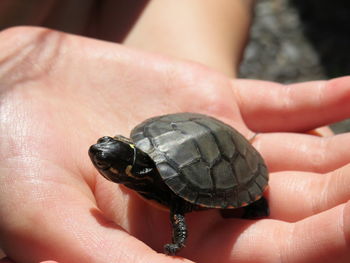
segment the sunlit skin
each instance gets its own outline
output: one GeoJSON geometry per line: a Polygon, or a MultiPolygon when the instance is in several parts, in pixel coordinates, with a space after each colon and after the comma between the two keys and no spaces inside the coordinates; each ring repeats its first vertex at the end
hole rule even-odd
{"type": "Polygon", "coordinates": [[[15,262],[38,262],[48,260],[60,262],[225,262],[348,262],[350,258],[349,240],[350,236],[350,207],[348,201],[350,197],[349,134],[337,135],[323,138],[300,133],[350,116],[350,78],[346,77],[327,81],[318,81],[288,85],[252,80],[229,79],[202,66],[135,51],[113,44],[41,29],[18,28],[0,33],[0,81],[1,111],[0,180],[0,244],[7,255],[15,262]],[[180,111],[198,112],[214,116],[233,126],[248,138],[258,131],[253,143],[263,156],[271,170],[268,196],[271,212],[270,218],[256,221],[236,219],[224,219],[214,210],[190,213],[187,220],[191,232],[187,248],[174,258],[160,253],[171,235],[167,212],[154,208],[131,191],[106,180],[93,167],[86,152],[89,146],[106,133],[112,135],[118,133],[127,136],[133,127],[148,117],[180,111]]]}

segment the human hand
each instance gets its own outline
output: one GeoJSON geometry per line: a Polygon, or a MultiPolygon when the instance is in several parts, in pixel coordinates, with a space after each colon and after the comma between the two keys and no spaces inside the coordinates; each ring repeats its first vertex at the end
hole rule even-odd
{"type": "Polygon", "coordinates": [[[270,188],[267,194],[271,210],[271,217],[260,220],[222,219],[216,210],[196,212],[187,215],[190,234],[187,245],[179,255],[198,262],[346,262],[350,256],[348,247],[350,216],[347,202],[349,198],[347,164],[350,158],[345,143],[350,135],[346,134],[325,138],[295,133],[311,129],[349,116],[350,78],[345,78],[283,86],[275,83],[247,80],[231,80],[200,66],[137,52],[117,45],[36,28],[19,28],[0,33],[1,126],[0,169],[0,243],[7,255],[16,262],[36,262],[46,260],[64,262],[190,262],[181,258],[158,254],[169,240],[171,231],[167,212],[157,210],[131,192],[102,178],[91,164],[86,150],[102,135],[127,134],[136,124],[148,117],[174,112],[192,111],[212,115],[235,127],[248,138],[258,131],[254,144],[265,158],[271,172],[270,188]]]}

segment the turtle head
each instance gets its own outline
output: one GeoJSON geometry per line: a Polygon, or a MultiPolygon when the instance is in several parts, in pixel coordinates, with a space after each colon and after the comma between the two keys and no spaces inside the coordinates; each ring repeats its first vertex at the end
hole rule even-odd
{"type": "Polygon", "coordinates": [[[136,147],[132,141],[124,136],[119,135],[114,137],[105,136],[99,139],[96,144],[92,145],[89,150],[89,155],[94,165],[102,176],[111,181],[118,183],[125,184],[126,186],[138,184],[145,180],[147,173],[150,169],[150,158],[145,153],[138,149],[136,147]]]}
{"type": "Polygon", "coordinates": [[[101,174],[107,179],[117,183],[122,183],[130,177],[132,168],[135,162],[136,156],[136,150],[135,146],[132,141],[122,136],[108,137],[110,136],[104,136],[98,140],[96,144],[92,145],[89,150],[89,155],[94,165],[101,174]]]}

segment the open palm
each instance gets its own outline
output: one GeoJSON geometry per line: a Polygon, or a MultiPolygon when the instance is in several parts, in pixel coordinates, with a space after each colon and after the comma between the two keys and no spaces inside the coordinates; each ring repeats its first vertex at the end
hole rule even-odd
{"type": "Polygon", "coordinates": [[[118,45],[36,28],[18,28],[0,34],[1,135],[0,158],[0,242],[7,255],[16,262],[36,262],[46,260],[54,260],[61,262],[187,262],[183,258],[161,255],[163,245],[169,241],[171,231],[167,212],[155,209],[132,192],[102,178],[90,163],[87,150],[100,136],[120,134],[127,136],[134,126],[148,117],[175,112],[198,112],[214,116],[233,126],[248,138],[258,131],[253,144],[263,155],[270,169],[270,186],[266,196],[270,202],[271,217],[261,220],[223,219],[216,210],[190,213],[187,217],[189,228],[189,238],[186,247],[178,255],[199,262],[348,262],[350,258],[350,214],[349,199],[350,167],[345,166],[350,160],[347,144],[350,135],[346,134],[323,138],[299,133],[350,116],[350,77],[284,86],[274,83],[249,80],[230,80],[201,66],[129,50],[118,45]]]}

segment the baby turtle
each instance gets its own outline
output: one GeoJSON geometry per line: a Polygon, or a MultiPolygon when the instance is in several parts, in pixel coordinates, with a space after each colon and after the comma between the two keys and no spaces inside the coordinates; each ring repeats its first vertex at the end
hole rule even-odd
{"type": "Polygon", "coordinates": [[[267,202],[262,195],[268,184],[268,173],[265,163],[261,156],[245,138],[237,131],[221,121],[205,115],[193,113],[177,113],[151,118],[136,126],[131,132],[131,140],[120,135],[113,137],[101,137],[89,150],[90,157],[95,167],[106,179],[122,184],[135,191],[148,200],[153,200],[166,207],[170,210],[170,220],[173,228],[172,243],[164,245],[165,254],[175,255],[184,245],[187,237],[187,229],[184,214],[192,211],[212,208],[224,210],[245,207],[243,218],[259,218],[270,215],[267,202]]]}

